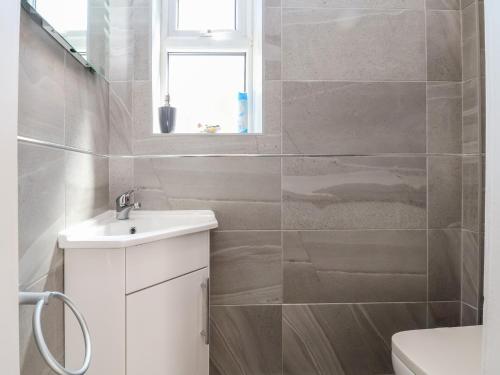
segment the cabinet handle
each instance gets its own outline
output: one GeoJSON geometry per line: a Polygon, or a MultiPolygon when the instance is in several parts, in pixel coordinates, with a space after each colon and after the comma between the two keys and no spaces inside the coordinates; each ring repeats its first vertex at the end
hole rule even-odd
{"type": "Polygon", "coordinates": [[[204,305],[205,309],[203,319],[203,323],[204,327],[200,333],[204,338],[205,344],[209,346],[210,332],[210,305],[209,301],[210,291],[210,280],[208,277],[201,285],[202,291],[203,289],[204,305]]]}

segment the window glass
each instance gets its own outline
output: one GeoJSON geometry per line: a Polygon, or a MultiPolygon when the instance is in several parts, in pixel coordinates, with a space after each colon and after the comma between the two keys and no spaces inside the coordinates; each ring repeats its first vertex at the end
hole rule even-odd
{"type": "Polygon", "coordinates": [[[239,129],[238,125],[240,102],[245,92],[245,54],[214,54],[192,53],[188,54],[170,53],[168,59],[168,69],[169,91],[172,106],[176,108],[176,133],[201,133],[205,132],[228,133],[238,133],[239,129]]]}
{"type": "Polygon", "coordinates": [[[198,31],[215,30],[236,30],[236,0],[178,0],[178,30],[194,30],[198,31]]]}

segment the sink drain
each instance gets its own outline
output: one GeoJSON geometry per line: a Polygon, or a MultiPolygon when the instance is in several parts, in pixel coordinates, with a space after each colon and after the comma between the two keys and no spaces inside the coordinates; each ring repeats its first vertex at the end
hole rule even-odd
{"type": "Polygon", "coordinates": [[[136,231],[136,227],[131,227],[129,231],[131,235],[132,234],[135,234],[137,230],[136,231]]]}

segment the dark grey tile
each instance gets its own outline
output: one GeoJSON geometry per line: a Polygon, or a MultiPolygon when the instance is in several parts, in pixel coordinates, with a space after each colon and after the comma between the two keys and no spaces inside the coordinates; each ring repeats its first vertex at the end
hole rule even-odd
{"type": "Polygon", "coordinates": [[[68,226],[91,218],[107,210],[109,199],[109,166],[108,159],[85,154],[67,151],[66,154],[66,169],[66,222],[68,226]]]}
{"type": "Polygon", "coordinates": [[[413,304],[369,304],[347,305],[343,304],[325,305],[283,305],[283,374],[289,375],[338,374],[354,375],[361,374],[388,374],[393,373],[391,358],[391,336],[399,331],[426,328],[426,303],[415,303],[413,304]]]}
{"type": "Polygon", "coordinates": [[[62,251],[57,248],[58,233],[65,228],[65,151],[56,149],[20,143],[18,149],[19,219],[19,285],[22,290],[39,280],[53,269],[62,266],[63,260],[62,251]]]}
{"type": "Polygon", "coordinates": [[[103,154],[108,154],[109,134],[109,123],[108,119],[109,109],[109,89],[108,84],[103,77],[85,68],[77,60],[68,55],[66,59],[65,80],[65,97],[66,145],[103,154]]]}
{"type": "Polygon", "coordinates": [[[467,81],[463,82],[463,110],[462,114],[463,130],[463,153],[476,154],[481,151],[480,128],[480,89],[480,79],[472,79],[467,81]]]}
{"type": "Polygon", "coordinates": [[[233,157],[227,158],[207,157],[205,158],[156,159],[138,159],[134,160],[135,170],[135,186],[138,190],[137,198],[142,201],[144,209],[211,209],[215,211],[221,230],[256,229],[280,229],[280,189],[281,183],[280,178],[281,166],[279,158],[263,158],[233,157]]]}
{"type": "Polygon", "coordinates": [[[428,234],[429,238],[429,301],[451,301],[460,300],[461,286],[461,229],[447,229],[445,230],[429,230],[428,234]]]}
{"type": "Polygon", "coordinates": [[[370,81],[381,80],[425,80],[426,65],[425,58],[425,16],[422,10],[358,9],[295,8],[283,10],[283,79],[290,80],[364,80],[370,81]]]}
{"type": "Polygon", "coordinates": [[[462,303],[461,322],[462,326],[469,326],[478,325],[479,323],[479,314],[477,309],[470,306],[466,304],[462,303]]]}
{"type": "Polygon", "coordinates": [[[282,64],[281,51],[281,28],[281,8],[275,7],[270,8],[268,7],[264,7],[263,12],[263,16],[264,20],[263,25],[263,62],[264,76],[265,80],[277,80],[281,79],[282,64]]]}
{"type": "MultiPolygon", "coordinates": [[[[19,347],[20,355],[21,375],[53,375],[54,373],[47,365],[45,361],[40,354],[35,342],[32,328],[33,306],[22,305],[19,311],[19,332],[20,340],[19,347]]],[[[52,300],[49,305],[45,307],[42,317],[42,324],[45,340],[52,354],[58,362],[64,363],[64,309],[62,304],[52,300]]],[[[55,291],[63,292],[63,268],[61,263],[57,268],[52,269],[50,274],[48,274],[32,285],[25,287],[23,290],[30,292],[55,291]]]]}
{"type": "Polygon", "coordinates": [[[428,167],[428,212],[429,228],[457,228],[461,226],[461,219],[462,209],[461,205],[462,197],[462,158],[459,156],[435,156],[428,159],[429,166],[428,167]]]}
{"type": "Polygon", "coordinates": [[[282,256],[281,235],[279,231],[264,232],[260,231],[233,231],[229,232],[213,232],[211,239],[211,261],[210,265],[211,281],[211,305],[264,304],[280,303],[282,299],[282,256]]]}
{"type": "Polygon", "coordinates": [[[458,300],[458,302],[433,302],[428,305],[428,315],[429,319],[428,324],[428,328],[452,327],[456,327],[461,325],[461,304],[458,300]]]}
{"type": "Polygon", "coordinates": [[[477,308],[479,304],[480,295],[482,291],[480,290],[482,274],[481,273],[482,249],[482,240],[479,234],[465,230],[464,229],[462,232],[463,263],[462,268],[462,301],[473,307],[477,308]]]}
{"type": "Polygon", "coordinates": [[[462,81],[462,73],[461,38],[460,34],[461,28],[460,11],[427,11],[427,79],[431,81],[462,81]]]}
{"type": "Polygon", "coordinates": [[[461,153],[462,149],[462,94],[461,83],[453,82],[441,82],[439,83],[428,83],[427,88],[427,95],[428,153],[461,153]]]}
{"type": "Polygon", "coordinates": [[[478,24],[478,11],[477,4],[474,2],[473,4],[464,8],[462,12],[462,42],[463,76],[463,82],[480,76],[480,38],[478,24]]]}
{"type": "Polygon", "coordinates": [[[462,209],[462,225],[464,229],[475,232],[479,232],[481,223],[480,222],[481,210],[480,205],[482,202],[482,183],[481,156],[463,156],[463,169],[462,192],[463,196],[462,209]]]}
{"type": "Polygon", "coordinates": [[[284,158],[283,163],[283,225],[285,229],[426,229],[426,162],[424,157],[352,157],[320,158],[284,158]]]}
{"type": "Polygon", "coordinates": [[[64,58],[65,52],[39,25],[35,23],[25,11],[21,9],[21,16],[19,50],[19,118],[18,135],[63,144],[64,140],[64,58]]]}
{"type": "Polygon", "coordinates": [[[460,10],[460,0],[426,0],[426,9],[445,10],[460,10]]]}
{"type": "Polygon", "coordinates": [[[426,90],[425,83],[378,83],[344,82],[284,82],[283,91],[284,153],[326,154],[410,153],[425,153],[426,145],[426,90]]]}
{"type": "Polygon", "coordinates": [[[216,306],[211,308],[210,375],[282,375],[282,337],[281,306],[216,306]]]}
{"type": "Polygon", "coordinates": [[[282,81],[267,81],[263,83],[263,109],[262,130],[265,135],[278,135],[281,139],[282,125],[282,81]]]}
{"type": "Polygon", "coordinates": [[[396,230],[388,231],[319,231],[283,232],[284,262],[284,303],[337,303],[425,301],[427,297],[427,238],[425,230],[396,230]]]}
{"type": "Polygon", "coordinates": [[[283,6],[290,8],[360,8],[371,9],[369,8],[378,9],[423,9],[423,2],[420,0],[379,0],[375,1],[371,0],[283,0],[283,6]]]}

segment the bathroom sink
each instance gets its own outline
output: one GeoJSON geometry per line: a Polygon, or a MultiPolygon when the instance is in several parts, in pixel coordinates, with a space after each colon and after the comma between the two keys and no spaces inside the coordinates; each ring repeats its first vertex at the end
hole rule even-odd
{"type": "Polygon", "coordinates": [[[208,210],[185,210],[181,211],[135,211],[130,214],[130,220],[116,220],[114,211],[109,211],[59,233],[58,241],[59,247],[64,249],[75,248],[117,248],[134,246],[168,238],[209,230],[217,227],[218,223],[213,212],[208,210]]]}

